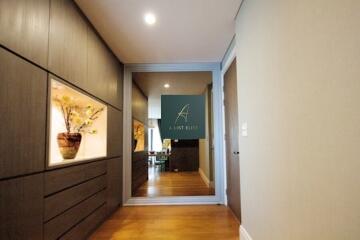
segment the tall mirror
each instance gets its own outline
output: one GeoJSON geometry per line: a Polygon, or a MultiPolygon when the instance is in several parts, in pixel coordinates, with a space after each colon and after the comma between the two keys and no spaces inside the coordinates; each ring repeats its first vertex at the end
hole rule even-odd
{"type": "Polygon", "coordinates": [[[213,130],[212,72],[140,72],[132,74],[132,101],[133,137],[132,168],[132,197],[138,197],[200,196],[215,195],[213,130]]]}

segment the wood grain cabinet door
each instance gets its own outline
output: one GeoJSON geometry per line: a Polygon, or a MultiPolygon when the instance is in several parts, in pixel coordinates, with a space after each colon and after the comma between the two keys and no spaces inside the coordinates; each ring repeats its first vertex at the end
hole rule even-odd
{"type": "Polygon", "coordinates": [[[118,70],[117,87],[117,99],[118,105],[114,105],[116,106],[122,110],[123,110],[123,94],[124,74],[124,65],[122,64],[118,64],[118,70]]]}
{"type": "Polygon", "coordinates": [[[36,172],[43,170],[45,163],[45,145],[46,137],[45,133],[46,125],[46,113],[47,73],[7,51],[0,48],[0,121],[1,125],[0,144],[0,178],[9,177],[36,172]]]}
{"type": "Polygon", "coordinates": [[[107,67],[106,56],[106,48],[103,44],[99,36],[89,27],[88,32],[88,41],[87,45],[88,49],[87,75],[88,75],[87,83],[88,91],[101,99],[106,100],[107,98],[107,86],[106,71],[107,67]]]}
{"type": "Polygon", "coordinates": [[[107,129],[108,127],[107,152],[107,156],[110,157],[117,157],[122,156],[123,152],[123,121],[123,117],[122,112],[110,106],[108,106],[108,124],[107,129]]]}
{"type": "Polygon", "coordinates": [[[106,99],[109,103],[118,108],[121,108],[121,102],[119,101],[119,97],[120,93],[122,96],[122,92],[119,92],[119,84],[120,86],[119,79],[119,75],[120,65],[119,65],[117,60],[110,51],[107,51],[107,64],[106,79],[105,77],[107,88],[107,97],[106,99]]]}
{"type": "Polygon", "coordinates": [[[43,175],[40,174],[3,181],[0,181],[0,239],[4,240],[8,239],[15,240],[39,240],[43,239],[43,175]]]}
{"type": "Polygon", "coordinates": [[[101,99],[120,109],[122,108],[122,66],[111,52],[106,46],[101,39],[94,31],[91,27],[89,27],[88,36],[88,69],[87,90],[101,99]]]}
{"type": "Polygon", "coordinates": [[[109,215],[117,209],[122,202],[122,183],[123,185],[122,178],[123,174],[122,173],[122,158],[115,158],[107,160],[107,179],[108,177],[107,185],[107,203],[108,213],[109,215]]]}
{"type": "Polygon", "coordinates": [[[47,67],[48,45],[49,13],[49,0],[0,0],[0,43],[13,51],[45,68],[47,67]]]}
{"type": "Polygon", "coordinates": [[[51,0],[50,17],[49,48],[49,69],[50,71],[80,87],[84,87],[87,77],[87,39],[88,25],[85,19],[73,0],[51,0]]]}

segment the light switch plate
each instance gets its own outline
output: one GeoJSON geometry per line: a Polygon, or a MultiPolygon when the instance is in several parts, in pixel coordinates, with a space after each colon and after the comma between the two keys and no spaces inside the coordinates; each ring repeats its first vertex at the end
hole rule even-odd
{"type": "Polygon", "coordinates": [[[242,132],[242,136],[245,137],[249,136],[248,135],[248,134],[247,130],[243,130],[242,132]]]}
{"type": "Polygon", "coordinates": [[[248,135],[248,126],[247,122],[243,122],[241,126],[242,132],[241,130],[241,134],[243,137],[247,137],[248,135]]]}

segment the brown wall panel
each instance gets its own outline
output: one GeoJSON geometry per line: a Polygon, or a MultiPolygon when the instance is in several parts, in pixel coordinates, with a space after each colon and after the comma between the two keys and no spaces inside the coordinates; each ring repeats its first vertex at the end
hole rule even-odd
{"type": "Polygon", "coordinates": [[[117,100],[119,104],[114,106],[118,106],[122,111],[123,109],[123,90],[124,72],[124,65],[118,62],[117,65],[118,66],[117,71],[117,81],[118,79],[117,86],[117,100]]]}
{"type": "Polygon", "coordinates": [[[65,212],[59,216],[46,223],[44,227],[44,240],[55,240],[83,219],[90,215],[93,211],[105,203],[106,197],[106,190],[104,190],[87,199],[65,212]]]}
{"type": "Polygon", "coordinates": [[[100,37],[93,31],[88,30],[88,61],[87,74],[88,78],[87,80],[88,85],[87,87],[89,92],[90,92],[102,99],[107,99],[107,90],[106,67],[106,47],[102,43],[100,37]]]}
{"type": "Polygon", "coordinates": [[[108,212],[109,214],[116,210],[122,202],[122,183],[123,185],[122,176],[122,158],[115,158],[113,159],[109,159],[107,162],[107,169],[108,167],[107,174],[108,179],[107,186],[107,204],[108,212]]]}
{"type": "Polygon", "coordinates": [[[87,37],[88,27],[87,22],[82,15],[80,11],[72,0],[51,0],[50,17],[49,48],[49,70],[63,78],[81,87],[85,85],[87,77],[87,37]]]}
{"type": "Polygon", "coordinates": [[[49,0],[0,0],[0,43],[15,52],[36,63],[45,68],[47,67],[48,45],[49,12],[49,0]]]}
{"type": "Polygon", "coordinates": [[[107,62],[106,66],[108,66],[107,69],[107,79],[106,77],[107,85],[107,98],[106,98],[108,102],[118,108],[122,109],[122,100],[118,97],[122,95],[122,84],[120,84],[121,79],[119,79],[120,73],[121,75],[121,70],[120,65],[116,59],[110,51],[107,51],[107,62]]]}
{"type": "Polygon", "coordinates": [[[39,240],[43,239],[42,233],[43,229],[43,175],[40,174],[3,181],[0,182],[0,239],[22,240],[24,239],[35,240],[39,240]]]}
{"type": "Polygon", "coordinates": [[[45,174],[45,195],[48,195],[66,188],[96,177],[102,175],[106,173],[107,166],[105,161],[96,162],[62,169],[47,172],[45,174]]]}
{"type": "Polygon", "coordinates": [[[108,143],[107,156],[110,157],[117,157],[122,156],[123,140],[123,117],[122,112],[110,106],[108,106],[108,124],[107,128],[108,134],[108,140],[107,138],[108,143]]]}
{"type": "Polygon", "coordinates": [[[66,210],[90,196],[101,190],[106,188],[107,182],[106,176],[104,175],[99,177],[71,188],[51,196],[45,199],[44,214],[45,222],[52,218],[66,210]]]}
{"type": "Polygon", "coordinates": [[[94,94],[105,101],[118,108],[122,110],[122,87],[123,75],[122,66],[111,52],[106,46],[98,35],[89,26],[88,37],[88,70],[87,74],[88,78],[86,87],[88,91],[94,94]]]}
{"type": "Polygon", "coordinates": [[[0,48],[0,108],[1,112],[0,117],[1,126],[0,143],[0,178],[8,177],[40,171],[44,169],[45,161],[45,144],[46,108],[47,74],[35,66],[25,61],[3,49],[0,48]]]}

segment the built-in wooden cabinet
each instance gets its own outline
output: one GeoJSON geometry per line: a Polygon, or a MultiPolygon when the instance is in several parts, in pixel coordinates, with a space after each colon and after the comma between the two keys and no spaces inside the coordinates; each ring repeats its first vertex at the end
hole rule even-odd
{"type": "Polygon", "coordinates": [[[105,205],[106,197],[106,191],[102,190],[81,202],[79,204],[68,210],[59,216],[47,222],[44,227],[44,240],[54,240],[59,239],[62,235],[70,230],[74,226],[88,216],[95,210],[99,207],[105,205]]]}
{"type": "Polygon", "coordinates": [[[75,240],[86,239],[92,233],[93,229],[97,227],[104,219],[107,215],[107,209],[106,204],[105,204],[95,210],[92,214],[88,216],[82,221],[77,225],[71,229],[58,239],[63,240],[72,240],[77,239],[75,240]]]}
{"type": "Polygon", "coordinates": [[[0,182],[0,239],[22,240],[24,239],[35,240],[39,240],[43,239],[43,173],[19,178],[1,181],[0,182]]]}
{"type": "Polygon", "coordinates": [[[0,0],[0,120],[1,124],[0,149],[0,239],[84,239],[111,213],[121,204],[122,194],[122,130],[123,66],[107,47],[73,0],[0,0]],[[50,76],[56,77],[91,96],[101,100],[108,107],[107,122],[107,156],[82,162],[46,169],[49,126],[50,76]]]}
{"type": "Polygon", "coordinates": [[[148,154],[146,151],[134,152],[132,154],[132,164],[131,169],[132,185],[131,187],[133,196],[137,197],[136,196],[137,189],[145,183],[148,179],[148,154]]]}
{"type": "Polygon", "coordinates": [[[173,171],[177,169],[179,171],[198,171],[199,167],[199,140],[177,140],[179,141],[172,140],[171,143],[171,154],[169,164],[170,171],[173,171]]]}
{"type": "Polygon", "coordinates": [[[116,101],[118,102],[118,105],[114,105],[123,110],[123,95],[124,87],[123,89],[124,81],[124,65],[119,63],[117,63],[119,67],[116,69],[118,69],[117,74],[118,74],[117,91],[117,97],[116,101]]]}
{"type": "Polygon", "coordinates": [[[108,213],[110,214],[116,210],[122,202],[122,183],[123,185],[122,176],[122,157],[120,158],[115,158],[107,160],[107,180],[108,178],[107,187],[107,203],[108,213]]]}
{"type": "Polygon", "coordinates": [[[0,118],[1,125],[0,144],[0,178],[16,176],[41,171],[44,169],[45,156],[46,128],[46,107],[47,85],[47,76],[46,72],[5,50],[0,48],[0,107],[1,111],[0,118]]]}
{"type": "Polygon", "coordinates": [[[108,130],[107,128],[108,134],[108,140],[107,138],[108,143],[107,156],[110,157],[117,157],[122,156],[123,142],[123,116],[122,111],[120,111],[112,107],[108,106],[108,130]]]}
{"type": "Polygon", "coordinates": [[[6,47],[41,66],[47,68],[48,46],[49,11],[49,0],[0,0],[0,44],[6,47]]]}
{"type": "Polygon", "coordinates": [[[102,44],[100,39],[97,34],[93,31],[88,31],[88,58],[87,65],[88,63],[87,72],[88,79],[87,79],[89,86],[93,86],[88,90],[95,95],[101,98],[106,98],[107,93],[105,83],[105,72],[106,66],[104,66],[105,60],[105,48],[102,44]]]}
{"type": "Polygon", "coordinates": [[[93,178],[106,174],[107,168],[106,161],[96,161],[98,162],[89,163],[57,170],[51,171],[46,172],[44,178],[45,176],[45,185],[44,190],[46,196],[50,195],[54,193],[59,192],[72,186],[86,181],[93,178]]]}
{"type": "Polygon", "coordinates": [[[49,70],[59,76],[81,87],[86,85],[87,77],[87,59],[88,49],[87,45],[88,25],[75,3],[71,0],[51,0],[50,15],[49,47],[49,70]]]}
{"type": "Polygon", "coordinates": [[[88,73],[87,73],[89,86],[94,86],[86,90],[94,94],[105,101],[118,108],[122,110],[122,76],[123,74],[122,67],[114,56],[110,51],[104,44],[98,35],[89,27],[88,36],[88,73]]]}
{"type": "Polygon", "coordinates": [[[116,107],[122,109],[122,69],[118,61],[83,15],[76,5],[72,0],[51,0],[50,17],[49,52],[49,69],[57,75],[116,107]]]}

